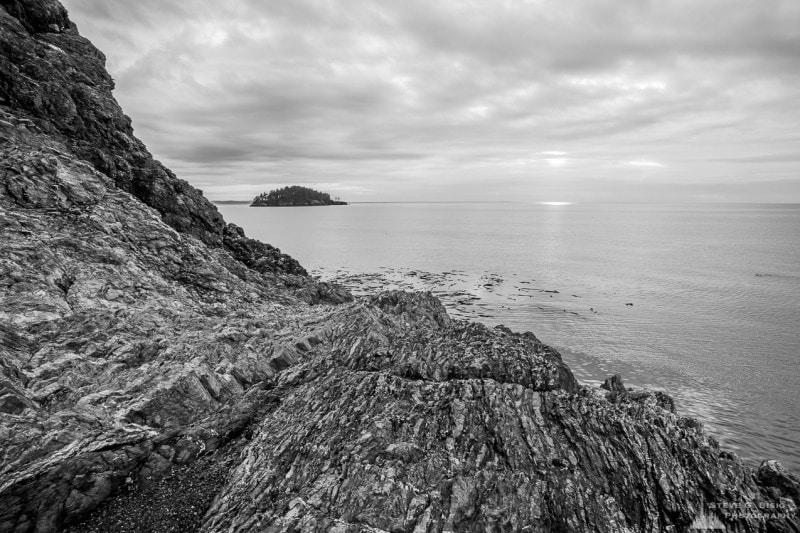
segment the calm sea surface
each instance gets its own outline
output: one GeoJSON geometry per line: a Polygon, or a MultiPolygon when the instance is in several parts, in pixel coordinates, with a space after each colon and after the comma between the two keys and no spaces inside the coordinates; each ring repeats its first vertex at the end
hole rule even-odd
{"type": "Polygon", "coordinates": [[[534,332],[540,339],[558,349],[581,382],[597,384],[613,373],[621,373],[627,385],[664,390],[674,396],[679,412],[699,417],[724,446],[749,459],[775,458],[800,475],[800,205],[729,205],[677,206],[585,204],[571,205],[400,203],[300,208],[252,208],[240,205],[218,205],[226,219],[243,227],[249,236],[271,243],[323,278],[338,278],[357,291],[396,287],[432,290],[442,298],[452,315],[534,332]]]}

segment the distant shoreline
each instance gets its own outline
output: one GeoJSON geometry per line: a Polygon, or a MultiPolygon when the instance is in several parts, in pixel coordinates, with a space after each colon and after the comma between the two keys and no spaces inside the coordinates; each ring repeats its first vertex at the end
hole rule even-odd
{"type": "MultiPolygon", "coordinates": [[[[790,202],[773,202],[769,203],[757,202],[679,202],[675,203],[671,202],[663,203],[652,202],[648,203],[637,202],[559,202],[554,204],[553,202],[535,201],[529,202],[508,200],[504,201],[461,201],[443,200],[439,201],[431,200],[426,201],[355,201],[347,202],[347,205],[360,204],[502,204],[525,205],[549,205],[555,207],[560,207],[582,205],[605,205],[612,206],[617,205],[662,206],[666,207],[683,206],[708,206],[713,207],[736,206],[765,206],[800,207],[800,203],[790,202]]],[[[253,201],[247,200],[211,200],[212,203],[219,205],[250,205],[253,201]]],[[[291,207],[305,207],[303,206],[287,206],[291,207]]]]}

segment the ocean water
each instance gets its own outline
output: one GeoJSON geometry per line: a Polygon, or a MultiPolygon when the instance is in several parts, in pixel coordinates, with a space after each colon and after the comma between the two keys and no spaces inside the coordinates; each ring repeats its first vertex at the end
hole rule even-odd
{"type": "Polygon", "coordinates": [[[358,292],[394,287],[431,290],[441,298],[453,316],[530,332],[560,351],[579,381],[596,385],[613,373],[621,373],[626,384],[666,391],[675,398],[678,412],[700,418],[723,446],[754,462],[773,457],[800,475],[800,205],[690,205],[682,206],[607,204],[389,203],[307,208],[252,208],[241,205],[218,205],[226,219],[243,227],[248,235],[273,244],[324,279],[338,279],[358,292]]]}

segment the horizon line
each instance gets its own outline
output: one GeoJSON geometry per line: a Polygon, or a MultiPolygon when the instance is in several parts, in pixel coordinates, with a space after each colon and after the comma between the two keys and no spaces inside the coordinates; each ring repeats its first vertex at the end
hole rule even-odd
{"type": "MultiPolygon", "coordinates": [[[[508,200],[387,200],[385,201],[348,201],[347,204],[499,204],[563,206],[574,205],[701,205],[800,205],[799,201],[775,202],[743,202],[721,201],[676,201],[672,202],[642,201],[530,201],[508,200]]],[[[240,205],[251,204],[253,200],[208,200],[213,203],[218,204],[240,205]]]]}

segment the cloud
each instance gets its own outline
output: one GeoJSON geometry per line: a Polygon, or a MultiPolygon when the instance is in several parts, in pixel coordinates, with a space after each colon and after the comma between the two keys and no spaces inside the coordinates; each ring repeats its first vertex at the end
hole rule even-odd
{"type": "Polygon", "coordinates": [[[628,165],[636,167],[651,167],[660,168],[664,166],[663,164],[655,161],[643,160],[633,160],[627,162],[628,165]]]}
{"type": "MultiPolygon", "coordinates": [[[[768,179],[797,180],[800,163],[793,158],[769,159],[769,155],[796,153],[796,126],[800,118],[800,33],[800,4],[791,0],[711,0],[703,1],[586,0],[567,3],[548,0],[505,0],[501,2],[353,0],[345,7],[322,0],[282,2],[189,0],[182,2],[102,0],[64,0],[74,22],[107,54],[109,70],[117,81],[117,96],[150,150],[183,177],[216,195],[252,196],[270,183],[284,183],[288,176],[306,182],[337,183],[368,200],[412,199],[415,190],[451,197],[454,185],[461,194],[481,197],[489,187],[495,195],[533,200],[554,171],[575,196],[596,193],[611,183],[623,184],[627,173],[668,160],[658,175],[691,196],[687,183],[711,183],[725,175],[755,183],[768,179]]],[[[790,198],[800,200],[800,183],[790,198]]],[[[731,186],[731,200],[742,192],[731,186]]]]}
{"type": "Polygon", "coordinates": [[[550,167],[557,168],[565,166],[569,163],[569,158],[546,158],[545,160],[550,167]]]}

